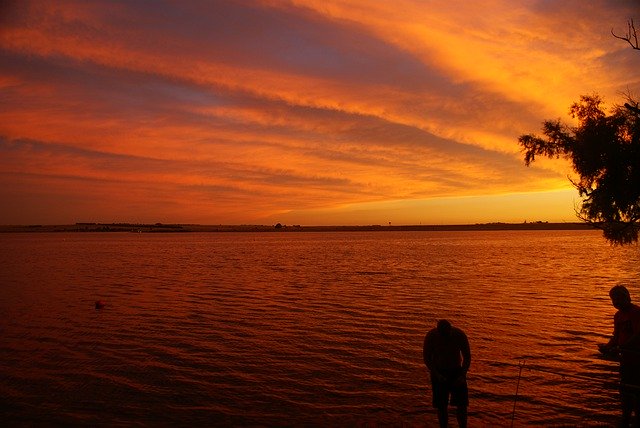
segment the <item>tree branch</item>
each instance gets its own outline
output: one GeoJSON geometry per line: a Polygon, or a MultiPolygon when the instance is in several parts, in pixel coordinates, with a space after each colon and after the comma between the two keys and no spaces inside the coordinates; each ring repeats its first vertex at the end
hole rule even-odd
{"type": "Polygon", "coordinates": [[[633,19],[629,19],[628,23],[627,21],[628,26],[627,35],[623,36],[616,35],[612,28],[611,33],[615,38],[626,41],[632,48],[636,50],[640,50],[640,48],[637,31],[635,27],[633,19]]]}

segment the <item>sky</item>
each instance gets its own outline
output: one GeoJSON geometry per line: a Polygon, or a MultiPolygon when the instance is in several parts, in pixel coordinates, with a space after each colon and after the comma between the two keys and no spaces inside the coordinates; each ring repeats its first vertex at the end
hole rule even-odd
{"type": "Polygon", "coordinates": [[[579,197],[567,178],[573,173],[565,160],[541,160],[526,168],[517,139],[522,134],[539,133],[543,120],[560,118],[571,124],[568,109],[581,95],[599,93],[608,107],[623,103],[625,94],[640,95],[640,53],[610,33],[625,34],[630,17],[640,23],[640,0],[490,0],[479,2],[452,0],[349,0],[55,1],[3,0],[0,4],[0,224],[66,224],[80,222],[333,225],[410,224],[456,224],[536,221],[573,222],[579,197]]]}

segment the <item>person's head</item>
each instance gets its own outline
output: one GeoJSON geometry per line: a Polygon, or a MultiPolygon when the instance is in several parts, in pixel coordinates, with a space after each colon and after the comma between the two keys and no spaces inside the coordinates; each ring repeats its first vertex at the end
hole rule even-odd
{"type": "Polygon", "coordinates": [[[437,330],[439,334],[443,337],[447,337],[450,335],[452,327],[450,322],[447,320],[443,319],[438,321],[437,326],[437,330]]]}
{"type": "Polygon", "coordinates": [[[631,303],[631,299],[630,294],[628,290],[625,286],[621,285],[617,285],[612,287],[609,293],[613,306],[617,309],[624,309],[628,307],[631,303]]]}

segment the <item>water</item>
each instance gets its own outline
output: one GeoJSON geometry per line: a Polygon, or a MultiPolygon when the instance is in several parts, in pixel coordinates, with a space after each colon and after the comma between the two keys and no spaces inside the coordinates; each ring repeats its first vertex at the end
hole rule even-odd
{"type": "Polygon", "coordinates": [[[474,355],[469,376],[470,399],[469,426],[510,426],[546,425],[592,426],[613,424],[618,413],[615,363],[599,359],[595,344],[605,342],[612,329],[613,309],[607,295],[614,282],[628,282],[633,296],[640,298],[640,252],[637,247],[610,247],[597,231],[495,231],[483,232],[190,233],[186,234],[64,233],[0,234],[0,338],[0,416],[9,426],[76,425],[101,426],[434,426],[437,419],[430,403],[429,379],[422,361],[423,335],[442,317],[467,331],[474,355]],[[513,409],[519,366],[524,361],[515,413],[513,409]],[[98,298],[108,303],[104,310],[93,309],[98,298]]]}

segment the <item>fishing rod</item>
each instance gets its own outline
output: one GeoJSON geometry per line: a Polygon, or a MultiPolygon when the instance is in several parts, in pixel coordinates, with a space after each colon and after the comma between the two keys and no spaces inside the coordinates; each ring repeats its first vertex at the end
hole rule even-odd
{"type": "MultiPolygon", "coordinates": [[[[547,368],[528,365],[527,368],[528,370],[541,372],[553,374],[560,376],[563,378],[571,378],[576,379],[593,381],[594,380],[600,381],[607,380],[602,378],[594,376],[584,375],[572,373],[569,373],[557,370],[547,368]]],[[[507,363],[506,364],[512,365],[514,364],[507,363]]]]}
{"type": "MultiPolygon", "coordinates": [[[[541,372],[558,375],[564,378],[569,378],[582,380],[595,381],[608,381],[600,377],[585,375],[564,372],[559,370],[552,369],[527,365],[528,370],[541,372]]],[[[634,389],[640,389],[640,385],[631,384],[625,383],[620,383],[620,385],[626,387],[634,389]]],[[[519,379],[521,376],[522,369],[524,366],[524,361],[526,360],[521,360],[517,365],[519,368],[519,379]]],[[[512,366],[516,366],[516,364],[508,362],[501,362],[501,364],[512,366]]]]}
{"type": "Polygon", "coordinates": [[[513,407],[511,421],[511,428],[513,428],[514,421],[515,417],[515,413],[518,395],[521,376],[523,367],[524,367],[526,361],[525,360],[521,360],[519,364],[519,370],[517,382],[516,386],[516,390],[514,398],[514,402],[513,407]]]}
{"type": "MultiPolygon", "coordinates": [[[[569,378],[592,381],[606,381],[606,379],[599,378],[599,377],[563,372],[556,370],[538,367],[533,367],[529,365],[527,369],[534,371],[542,372],[557,375],[563,378],[569,378]]],[[[520,381],[522,376],[522,371],[526,363],[526,359],[522,359],[517,365],[519,369],[518,374],[511,418],[511,428],[513,428],[517,403],[518,399],[520,381]]],[[[620,382],[619,384],[622,388],[640,390],[640,385],[626,383],[620,382]]],[[[515,364],[508,362],[500,362],[500,364],[515,366],[515,364]]]]}

